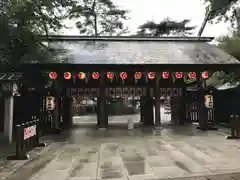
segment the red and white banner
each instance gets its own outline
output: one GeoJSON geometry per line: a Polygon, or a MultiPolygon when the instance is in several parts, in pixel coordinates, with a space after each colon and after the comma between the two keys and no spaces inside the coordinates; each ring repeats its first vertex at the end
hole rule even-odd
{"type": "Polygon", "coordinates": [[[24,140],[25,140],[36,135],[36,125],[31,126],[26,128],[24,128],[24,140]]]}

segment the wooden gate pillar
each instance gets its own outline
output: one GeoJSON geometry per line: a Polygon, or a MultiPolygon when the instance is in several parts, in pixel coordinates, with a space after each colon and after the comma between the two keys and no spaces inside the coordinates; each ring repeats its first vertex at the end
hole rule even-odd
{"type": "Polygon", "coordinates": [[[9,96],[5,97],[4,116],[4,135],[6,138],[8,143],[12,143],[13,125],[13,112],[14,104],[13,106],[14,101],[14,97],[12,96],[9,96]]]}
{"type": "Polygon", "coordinates": [[[156,126],[160,126],[161,125],[161,121],[160,106],[160,87],[159,85],[160,81],[159,83],[160,79],[160,73],[158,72],[156,73],[155,84],[155,92],[154,90],[155,94],[154,92],[155,96],[155,124],[156,126]]]}
{"type": "Polygon", "coordinates": [[[196,128],[203,130],[207,130],[208,126],[207,121],[208,116],[207,118],[207,113],[205,108],[204,99],[204,94],[203,89],[200,89],[197,93],[197,107],[199,110],[199,127],[196,128]]]}
{"type": "Polygon", "coordinates": [[[154,125],[154,121],[153,108],[153,97],[151,97],[150,92],[150,88],[148,88],[146,92],[146,97],[143,99],[145,99],[144,103],[143,110],[142,109],[143,113],[144,125],[149,126],[150,126],[154,125]]]}
{"type": "Polygon", "coordinates": [[[186,97],[186,87],[185,87],[183,88],[182,89],[182,90],[179,103],[179,123],[180,125],[184,125],[184,122],[188,121],[186,119],[186,108],[187,104],[186,97]]]}
{"type": "Polygon", "coordinates": [[[100,72],[100,85],[99,89],[98,108],[97,106],[98,111],[97,116],[98,114],[98,128],[101,130],[105,130],[108,125],[108,119],[106,119],[106,113],[107,115],[106,106],[106,102],[105,91],[104,78],[104,74],[105,76],[104,72],[100,72]]]}
{"type": "Polygon", "coordinates": [[[171,99],[171,120],[173,123],[174,124],[180,124],[180,110],[179,110],[181,106],[180,104],[181,100],[179,96],[172,96],[171,99]]]}
{"type": "Polygon", "coordinates": [[[143,96],[141,96],[140,99],[140,122],[143,123],[144,123],[144,110],[145,106],[144,108],[145,103],[145,99],[147,99],[143,96]]]}
{"type": "Polygon", "coordinates": [[[62,122],[64,130],[65,128],[67,129],[72,127],[73,125],[73,118],[72,120],[73,115],[72,102],[73,101],[72,97],[68,97],[64,95],[62,99],[62,114],[63,122],[62,122]]]}

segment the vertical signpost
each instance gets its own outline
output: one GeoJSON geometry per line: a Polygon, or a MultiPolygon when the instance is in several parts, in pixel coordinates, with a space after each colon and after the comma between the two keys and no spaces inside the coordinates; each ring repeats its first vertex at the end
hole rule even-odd
{"type": "Polygon", "coordinates": [[[46,99],[46,109],[49,111],[51,111],[55,109],[55,97],[53,96],[47,96],[46,99]]]}
{"type": "Polygon", "coordinates": [[[205,107],[209,109],[212,109],[213,107],[213,96],[211,95],[207,95],[203,96],[205,97],[205,107]]]}

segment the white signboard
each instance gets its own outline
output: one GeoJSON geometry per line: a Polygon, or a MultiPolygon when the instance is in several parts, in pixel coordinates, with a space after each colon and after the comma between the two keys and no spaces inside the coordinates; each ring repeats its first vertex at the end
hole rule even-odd
{"type": "Polygon", "coordinates": [[[172,88],[167,88],[167,96],[170,97],[172,96],[172,88]]]}
{"type": "Polygon", "coordinates": [[[26,128],[24,128],[24,140],[25,140],[32,137],[36,135],[36,125],[31,126],[26,128]]]}
{"type": "Polygon", "coordinates": [[[204,96],[205,98],[205,107],[208,108],[213,108],[213,96],[211,95],[206,95],[204,96]]]}
{"type": "Polygon", "coordinates": [[[122,97],[122,88],[116,88],[115,93],[116,91],[116,96],[121,97],[122,97]]]}
{"type": "Polygon", "coordinates": [[[91,88],[91,96],[93,97],[97,97],[98,95],[98,89],[96,88],[91,88]]]}
{"type": "Polygon", "coordinates": [[[161,96],[166,97],[167,95],[167,93],[166,88],[161,88],[160,91],[161,96]]]}
{"type": "Polygon", "coordinates": [[[142,96],[143,92],[142,93],[142,88],[137,88],[135,92],[135,95],[138,96],[142,96]]]}
{"type": "Polygon", "coordinates": [[[84,96],[90,96],[91,94],[90,88],[86,88],[85,90],[84,88],[84,96]]]}
{"type": "Polygon", "coordinates": [[[108,96],[108,88],[105,88],[105,96],[108,96]]]}
{"type": "Polygon", "coordinates": [[[55,108],[55,97],[53,96],[47,96],[46,99],[46,109],[49,110],[54,110],[55,108]]]}
{"type": "Polygon", "coordinates": [[[84,89],[82,88],[78,88],[78,96],[83,96],[84,94],[84,89]]]}
{"type": "Polygon", "coordinates": [[[19,94],[19,89],[17,84],[13,84],[13,95],[15,95],[19,94]]]}
{"type": "Polygon", "coordinates": [[[152,88],[150,88],[150,96],[153,97],[154,97],[154,89],[152,88]]]}
{"type": "Polygon", "coordinates": [[[148,89],[144,88],[142,90],[142,95],[145,96],[146,96],[146,92],[147,90],[148,89]]]}
{"type": "Polygon", "coordinates": [[[135,88],[130,88],[130,96],[135,96],[135,88]]]}
{"type": "Polygon", "coordinates": [[[76,88],[72,88],[71,90],[71,94],[72,96],[76,96],[78,93],[78,89],[76,88]]]}
{"type": "Polygon", "coordinates": [[[108,93],[109,91],[109,96],[114,96],[114,98],[116,94],[115,89],[116,88],[109,88],[108,93]]]}
{"type": "Polygon", "coordinates": [[[11,83],[3,83],[2,86],[2,91],[5,92],[13,92],[13,84],[11,83]]]}
{"type": "Polygon", "coordinates": [[[122,92],[123,96],[129,96],[129,89],[127,88],[123,88],[122,92]]]}

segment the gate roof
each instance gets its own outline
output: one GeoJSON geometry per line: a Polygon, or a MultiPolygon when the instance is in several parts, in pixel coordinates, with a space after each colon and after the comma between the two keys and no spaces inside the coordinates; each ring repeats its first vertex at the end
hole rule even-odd
{"type": "Polygon", "coordinates": [[[148,37],[104,37],[82,36],[47,36],[49,37],[39,36],[42,42],[48,42],[48,47],[55,49],[64,49],[64,52],[56,58],[54,62],[58,63],[79,64],[145,64],[234,64],[239,63],[239,61],[225,52],[215,46],[208,43],[206,43],[214,39],[210,37],[204,37],[200,38],[196,37],[162,37],[158,38],[148,37]]]}

